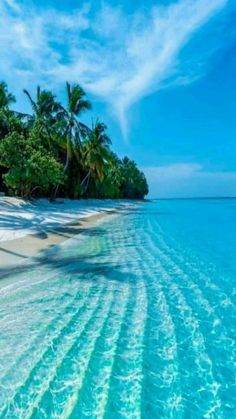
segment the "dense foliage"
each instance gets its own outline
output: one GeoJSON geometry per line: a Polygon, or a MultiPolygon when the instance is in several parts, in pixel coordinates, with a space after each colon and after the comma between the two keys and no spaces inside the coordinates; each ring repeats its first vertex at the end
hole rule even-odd
{"type": "Polygon", "coordinates": [[[119,198],[142,199],[148,192],[148,186],[144,175],[137,167],[136,163],[127,157],[121,159],[110,149],[111,141],[106,132],[106,124],[96,121],[90,128],[80,121],[81,114],[87,110],[91,109],[91,104],[86,98],[84,90],[77,84],[71,85],[66,83],[67,101],[66,106],[62,105],[52,92],[38,88],[35,101],[26,89],[24,92],[30,103],[32,111],[30,115],[14,111],[10,107],[15,101],[15,97],[9,92],[5,82],[0,82],[0,188],[10,194],[28,198],[35,196],[47,196],[52,199],[59,195],[72,198],[88,197],[99,198],[119,198]]]}

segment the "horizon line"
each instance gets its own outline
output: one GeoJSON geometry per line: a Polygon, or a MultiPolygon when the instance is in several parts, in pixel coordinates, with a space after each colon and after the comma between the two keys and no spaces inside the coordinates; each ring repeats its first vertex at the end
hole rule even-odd
{"type": "Polygon", "coordinates": [[[208,196],[210,197],[204,196],[198,196],[194,197],[170,197],[152,198],[146,198],[146,200],[194,200],[198,199],[205,200],[210,199],[214,200],[219,199],[236,199],[236,196],[208,196]]]}

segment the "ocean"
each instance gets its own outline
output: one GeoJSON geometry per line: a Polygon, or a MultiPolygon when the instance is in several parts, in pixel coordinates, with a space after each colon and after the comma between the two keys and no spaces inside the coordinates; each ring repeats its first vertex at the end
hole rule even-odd
{"type": "Polygon", "coordinates": [[[82,234],[53,249],[32,264],[26,264],[0,280],[0,418],[145,418],[149,419],[162,418],[236,418],[236,199],[198,199],[192,200],[161,200],[139,203],[133,208],[123,210],[96,224],[82,234]]]}

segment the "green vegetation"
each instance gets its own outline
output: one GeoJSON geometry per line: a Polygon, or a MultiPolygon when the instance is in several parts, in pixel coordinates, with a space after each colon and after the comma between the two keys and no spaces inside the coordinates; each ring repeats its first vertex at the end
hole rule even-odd
{"type": "Polygon", "coordinates": [[[144,175],[137,167],[136,163],[127,157],[121,159],[110,149],[111,141],[107,134],[107,128],[105,124],[99,121],[93,122],[91,129],[80,121],[80,116],[92,107],[80,85],[66,83],[67,103],[64,107],[52,92],[37,88],[35,101],[26,89],[24,92],[30,103],[32,111],[30,115],[14,111],[10,107],[15,101],[15,97],[9,92],[6,83],[0,82],[0,189],[5,190],[8,194],[20,196],[28,199],[34,196],[45,196],[53,199],[58,195],[71,198],[118,198],[143,199],[148,192],[148,186],[144,175]]]}

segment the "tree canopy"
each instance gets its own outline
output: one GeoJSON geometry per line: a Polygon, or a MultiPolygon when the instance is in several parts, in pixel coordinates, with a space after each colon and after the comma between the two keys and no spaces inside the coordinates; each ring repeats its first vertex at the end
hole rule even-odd
{"type": "Polygon", "coordinates": [[[9,92],[5,82],[0,82],[0,188],[9,194],[15,195],[27,198],[43,196],[53,198],[59,196],[73,198],[114,198],[143,199],[148,192],[148,186],[145,176],[138,168],[135,162],[127,157],[119,158],[111,149],[111,140],[107,133],[107,128],[104,123],[97,120],[89,127],[80,120],[81,114],[91,109],[91,103],[87,98],[84,89],[78,84],[66,84],[67,104],[62,104],[51,91],[38,89],[37,87],[35,99],[26,89],[24,92],[29,101],[31,108],[31,114],[11,110],[11,105],[16,102],[14,95],[9,92]]]}

